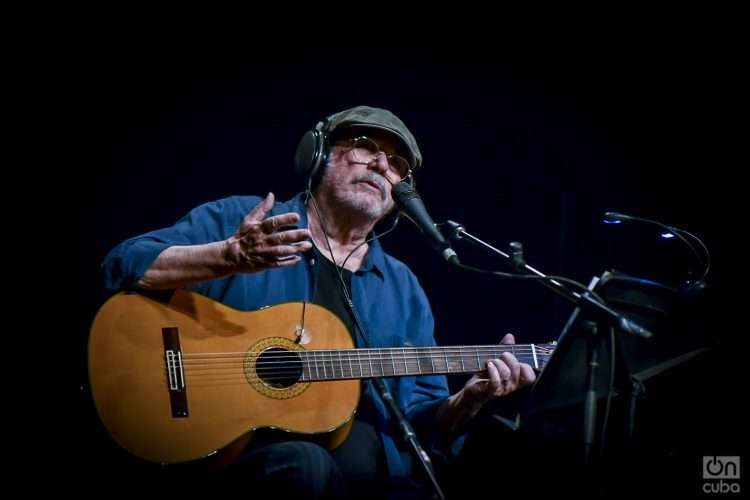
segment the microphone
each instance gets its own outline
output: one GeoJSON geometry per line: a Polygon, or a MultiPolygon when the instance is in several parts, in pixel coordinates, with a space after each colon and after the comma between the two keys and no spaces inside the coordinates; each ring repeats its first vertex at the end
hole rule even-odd
{"type": "Polygon", "coordinates": [[[625,220],[630,220],[631,218],[627,215],[616,212],[605,212],[603,216],[603,222],[609,224],[613,224],[619,223],[625,220]]]}
{"type": "Polygon", "coordinates": [[[427,238],[432,247],[448,261],[454,263],[459,263],[456,252],[452,249],[441,233],[437,229],[435,224],[427,212],[421,198],[411,185],[406,182],[402,181],[393,186],[392,193],[395,202],[403,214],[413,222],[422,232],[427,238]]]}
{"type": "Polygon", "coordinates": [[[664,238],[670,238],[675,236],[685,245],[690,249],[696,259],[704,268],[702,276],[693,283],[699,287],[706,287],[702,281],[709,272],[711,259],[710,254],[705,244],[695,235],[685,230],[672,226],[667,225],[655,220],[634,216],[616,212],[605,212],[603,218],[603,222],[607,224],[617,224],[629,221],[638,222],[655,225],[666,231],[662,236],[664,238]],[[683,234],[689,236],[701,246],[706,258],[702,258],[695,246],[683,236],[683,234]]]}

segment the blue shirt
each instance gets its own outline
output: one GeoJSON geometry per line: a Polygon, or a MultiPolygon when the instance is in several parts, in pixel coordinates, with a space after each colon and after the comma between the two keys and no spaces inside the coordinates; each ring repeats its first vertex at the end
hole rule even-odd
{"type": "MultiPolygon", "coordinates": [[[[383,251],[376,239],[371,244],[361,267],[352,276],[352,299],[373,347],[435,346],[433,315],[425,294],[416,277],[404,264],[383,251]]],[[[235,196],[207,203],[194,209],[171,227],[157,230],[126,240],[110,251],[103,263],[106,287],[113,290],[135,289],[139,280],[161,252],[169,246],[203,244],[223,240],[235,234],[244,217],[263,199],[255,196],[235,196]]],[[[190,286],[192,290],[237,309],[251,310],[288,301],[312,301],[319,264],[309,251],[297,265],[251,274],[238,274],[190,286]]],[[[452,441],[436,432],[435,411],[449,394],[446,377],[442,375],[390,377],[384,380],[404,414],[411,422],[425,447],[434,453],[450,455],[461,447],[462,437],[452,441]]],[[[391,420],[390,413],[378,394],[367,383],[363,385],[363,398],[371,398],[391,477],[405,477],[411,474],[413,458],[391,420]]],[[[302,193],[287,202],[275,204],[268,216],[296,212],[300,217],[299,228],[309,226],[302,193]]],[[[356,344],[360,346],[364,343],[357,337],[356,344]]]]}

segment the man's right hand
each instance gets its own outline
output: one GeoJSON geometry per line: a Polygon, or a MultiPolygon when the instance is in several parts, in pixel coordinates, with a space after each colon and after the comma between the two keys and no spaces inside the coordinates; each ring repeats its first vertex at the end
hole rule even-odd
{"type": "Polygon", "coordinates": [[[310,250],[312,246],[309,229],[280,230],[289,225],[296,224],[299,220],[299,215],[292,212],[264,218],[274,205],[274,193],[269,193],[266,198],[248,213],[235,234],[226,240],[226,258],[236,268],[236,272],[247,273],[254,273],[273,268],[293,266],[301,259],[298,253],[310,250]]]}

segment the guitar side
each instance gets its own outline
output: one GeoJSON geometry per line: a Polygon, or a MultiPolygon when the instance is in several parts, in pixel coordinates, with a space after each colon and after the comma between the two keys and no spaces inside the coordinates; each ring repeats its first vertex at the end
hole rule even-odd
{"type": "Polygon", "coordinates": [[[293,384],[287,387],[271,386],[254,376],[252,352],[283,345],[298,349],[347,349],[353,347],[352,338],[339,319],[324,308],[311,304],[287,303],[252,312],[238,311],[195,293],[178,290],[166,304],[139,294],[119,293],[101,307],[92,325],[89,342],[89,375],[93,398],[100,418],[114,440],[132,454],[146,460],[164,463],[187,462],[207,456],[229,445],[252,430],[267,427],[303,434],[330,434],[330,444],[333,448],[343,440],[359,401],[360,385],[359,380],[343,380],[293,384]],[[182,373],[168,371],[166,336],[179,339],[182,373]],[[306,334],[301,345],[296,344],[298,327],[304,315],[306,334]],[[170,386],[183,381],[184,391],[170,391],[170,386]]]}

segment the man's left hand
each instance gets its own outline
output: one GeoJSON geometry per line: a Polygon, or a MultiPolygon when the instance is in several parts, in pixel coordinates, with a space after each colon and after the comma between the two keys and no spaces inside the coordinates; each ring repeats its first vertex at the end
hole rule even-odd
{"type": "MultiPolygon", "coordinates": [[[[481,405],[491,399],[509,394],[514,391],[530,384],[535,380],[536,376],[530,365],[526,363],[520,363],[513,354],[506,352],[498,358],[488,361],[484,372],[474,375],[465,385],[463,389],[465,401],[472,404],[481,405]]],[[[516,343],[512,334],[507,334],[501,339],[501,344],[510,345],[516,343]]]]}

